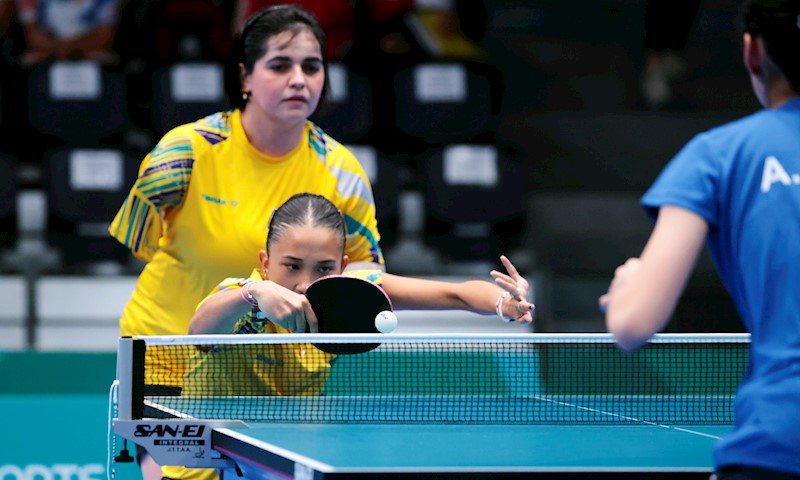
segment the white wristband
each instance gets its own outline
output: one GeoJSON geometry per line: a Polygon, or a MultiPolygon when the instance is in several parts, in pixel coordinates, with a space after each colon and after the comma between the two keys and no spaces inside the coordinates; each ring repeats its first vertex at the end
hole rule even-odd
{"type": "Polygon", "coordinates": [[[497,299],[496,305],[496,313],[499,318],[505,322],[513,322],[514,319],[504,316],[502,308],[503,307],[503,303],[506,297],[510,295],[510,292],[506,291],[497,299]]]}

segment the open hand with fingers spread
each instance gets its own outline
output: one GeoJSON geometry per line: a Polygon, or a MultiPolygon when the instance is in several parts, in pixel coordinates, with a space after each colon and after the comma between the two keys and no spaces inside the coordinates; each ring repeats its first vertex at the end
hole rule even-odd
{"type": "Polygon", "coordinates": [[[521,276],[515,267],[507,257],[503,255],[500,259],[506,270],[507,274],[496,270],[491,271],[490,274],[494,279],[497,285],[506,290],[506,294],[499,298],[497,307],[498,315],[516,322],[528,323],[532,322],[535,305],[528,300],[528,292],[529,284],[527,280],[521,276]]]}

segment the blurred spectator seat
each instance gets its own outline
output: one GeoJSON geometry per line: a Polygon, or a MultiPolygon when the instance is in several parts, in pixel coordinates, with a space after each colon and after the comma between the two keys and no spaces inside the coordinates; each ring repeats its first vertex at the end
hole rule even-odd
{"type": "Polygon", "coordinates": [[[26,326],[28,318],[28,285],[24,276],[20,275],[1,275],[0,280],[0,318],[0,351],[7,351],[22,350],[27,348],[27,330],[26,326]]]}
{"type": "Polygon", "coordinates": [[[54,270],[60,266],[58,253],[48,246],[45,239],[46,221],[46,194],[41,188],[22,188],[18,193],[16,197],[17,217],[14,247],[2,253],[2,266],[3,270],[22,274],[28,278],[35,276],[41,272],[54,270]]]}
{"type": "Polygon", "coordinates": [[[460,62],[425,62],[400,70],[395,76],[395,103],[397,128],[408,136],[419,139],[429,144],[448,144],[472,141],[492,141],[499,121],[499,111],[502,89],[502,77],[496,67],[481,62],[464,61],[460,62]]]}
{"type": "Polygon", "coordinates": [[[120,149],[100,147],[63,147],[48,151],[45,155],[43,166],[43,185],[47,199],[47,243],[60,251],[64,270],[69,273],[88,271],[102,272],[98,268],[109,266],[113,269],[124,268],[130,259],[130,253],[108,234],[107,228],[136,179],[140,159],[131,153],[120,149]]]}
{"type": "Polygon", "coordinates": [[[439,250],[448,261],[462,263],[489,262],[493,265],[499,263],[499,254],[508,253],[515,247],[522,230],[524,214],[524,196],[529,175],[514,155],[493,144],[454,144],[426,150],[422,155],[420,165],[424,178],[426,224],[425,243],[439,250]]]}
{"type": "Polygon", "coordinates": [[[341,63],[329,63],[328,78],[330,88],[329,103],[323,107],[319,107],[311,119],[327,133],[341,142],[358,142],[364,140],[365,136],[370,133],[372,126],[372,120],[373,100],[371,82],[366,78],[356,73],[341,63]]]}
{"type": "Polygon", "coordinates": [[[224,66],[219,62],[179,62],[156,70],[152,77],[153,86],[152,107],[152,126],[156,134],[160,136],[176,126],[202,118],[215,112],[229,108],[224,89],[224,66]]]}
{"type": "Polygon", "coordinates": [[[80,275],[48,275],[37,278],[32,289],[34,297],[33,305],[37,316],[37,322],[34,333],[35,348],[40,351],[68,351],[95,352],[114,351],[119,337],[119,319],[125,306],[135,287],[137,277],[133,275],[107,276],[80,275]]]}
{"type": "Polygon", "coordinates": [[[17,231],[17,197],[19,189],[18,174],[18,162],[15,158],[8,154],[0,153],[0,251],[7,249],[15,244],[17,231]]]}
{"type": "Polygon", "coordinates": [[[398,232],[399,198],[408,172],[404,171],[402,164],[372,145],[364,144],[345,145],[358,159],[365,171],[371,183],[376,206],[376,215],[381,236],[380,246],[385,250],[392,247],[396,243],[398,232]]]}
{"type": "Polygon", "coordinates": [[[60,61],[38,65],[30,71],[28,79],[28,109],[31,126],[39,133],[72,143],[94,142],[123,132],[128,124],[125,78],[123,74],[94,61],[60,61]]]}

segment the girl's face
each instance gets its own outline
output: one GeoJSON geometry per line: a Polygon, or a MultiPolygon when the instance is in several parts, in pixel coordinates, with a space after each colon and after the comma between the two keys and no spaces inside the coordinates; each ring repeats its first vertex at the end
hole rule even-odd
{"type": "Polygon", "coordinates": [[[320,45],[313,33],[305,27],[297,32],[285,31],[268,38],[266,54],[255,62],[252,73],[248,75],[242,74],[243,91],[251,93],[247,108],[260,110],[268,119],[278,123],[293,124],[305,121],[315,110],[319,102],[325,80],[324,66],[320,45]]]}
{"type": "Polygon", "coordinates": [[[335,232],[325,228],[305,226],[297,226],[288,229],[271,244],[269,255],[262,250],[260,255],[262,266],[270,280],[297,293],[305,294],[306,289],[310,283],[322,277],[342,272],[347,263],[347,257],[342,255],[343,246],[341,236],[335,232]]]}

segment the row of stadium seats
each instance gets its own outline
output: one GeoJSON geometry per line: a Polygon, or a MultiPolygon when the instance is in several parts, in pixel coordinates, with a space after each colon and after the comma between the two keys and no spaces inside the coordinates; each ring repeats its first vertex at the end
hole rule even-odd
{"type": "MultiPolygon", "coordinates": [[[[439,252],[441,261],[434,265],[429,262],[415,262],[415,257],[393,265],[395,271],[418,271],[435,269],[443,264],[496,260],[499,254],[517,246],[523,230],[523,201],[528,176],[524,162],[495,144],[454,144],[426,149],[416,159],[418,166],[412,166],[406,156],[389,154],[369,144],[348,145],[364,167],[373,185],[383,246],[389,258],[392,248],[415,233],[420,243],[439,252]],[[415,190],[424,201],[416,211],[403,208],[402,199],[415,172],[420,176],[415,190]],[[404,226],[417,221],[418,227],[404,226]]],[[[88,147],[68,145],[49,150],[43,155],[41,186],[40,190],[45,200],[41,231],[44,241],[59,254],[59,263],[54,267],[66,273],[82,271],[99,262],[114,262],[124,269],[131,267],[129,253],[108,236],[107,227],[136,179],[141,157],[123,148],[107,146],[88,147]]],[[[32,215],[29,211],[21,212],[18,200],[23,189],[18,182],[19,161],[10,155],[0,155],[0,169],[6,173],[0,183],[0,221],[4,226],[0,246],[12,250],[19,247],[22,231],[19,223],[32,215]]],[[[31,267],[15,265],[13,261],[0,264],[0,270],[18,270],[31,267]]]]}
{"type": "MultiPolygon", "coordinates": [[[[90,61],[66,61],[42,64],[8,77],[0,83],[17,98],[4,107],[0,127],[18,131],[26,124],[30,123],[30,134],[37,134],[52,146],[61,143],[85,145],[119,142],[128,129],[143,128],[154,136],[151,143],[175,126],[227,108],[222,64],[213,62],[176,62],[155,70],[149,77],[149,85],[117,68],[90,61]],[[18,105],[18,112],[12,112],[12,105],[18,105]]],[[[398,70],[393,79],[393,98],[388,98],[382,90],[379,98],[370,80],[338,62],[330,65],[331,103],[312,118],[327,132],[341,142],[400,146],[406,151],[413,145],[422,146],[474,141],[492,141],[498,124],[502,81],[496,68],[479,62],[428,62],[398,70]]]]}
{"type": "MultiPolygon", "coordinates": [[[[417,212],[411,222],[422,221],[426,239],[453,258],[493,258],[521,228],[521,201],[508,203],[504,191],[525,192],[526,163],[495,142],[503,84],[497,69],[487,64],[468,61],[430,62],[397,69],[392,78],[393,98],[386,98],[386,85],[379,86],[342,63],[330,64],[331,103],[311,118],[336,139],[352,147],[373,181],[385,249],[399,240],[400,194],[408,189],[421,193],[425,200],[425,213],[417,212]],[[447,243],[461,236],[472,245],[461,252],[447,243]]],[[[0,132],[10,137],[4,146],[22,145],[22,149],[4,148],[9,173],[34,164],[36,174],[8,174],[3,181],[9,199],[18,188],[39,188],[46,194],[46,240],[63,252],[62,264],[70,269],[98,256],[124,263],[127,253],[109,241],[102,225],[110,221],[133,181],[140,161],[161,135],[173,127],[227,107],[221,63],[164,59],[164,66],[154,70],[147,82],[116,67],[89,61],[73,61],[42,64],[25,72],[25,76],[0,81],[0,88],[11,86],[16,98],[0,94],[0,98],[25,107],[16,112],[3,105],[0,132]],[[142,132],[135,119],[136,111],[147,110],[146,128],[150,133],[133,145],[131,132],[142,132]],[[23,133],[34,133],[34,142],[18,142],[23,133]]],[[[14,226],[15,202],[6,202],[0,220],[14,226]]],[[[15,242],[8,234],[4,245],[15,242]]]]}

